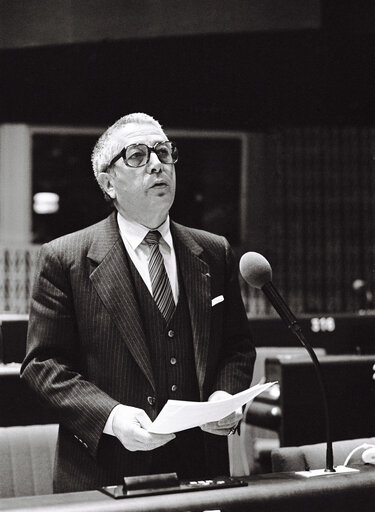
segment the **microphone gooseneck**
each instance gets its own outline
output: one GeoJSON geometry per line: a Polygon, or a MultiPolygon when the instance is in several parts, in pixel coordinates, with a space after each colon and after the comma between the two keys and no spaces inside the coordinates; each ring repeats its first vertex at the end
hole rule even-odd
{"type": "Polygon", "coordinates": [[[261,254],[254,252],[247,252],[241,257],[240,264],[240,272],[245,281],[251,286],[261,289],[286,325],[294,334],[309,354],[312,360],[316,373],[322,394],[325,416],[325,424],[327,451],[326,454],[326,466],[325,471],[330,472],[335,472],[333,460],[333,451],[330,426],[330,420],[328,402],[326,389],[319,361],[313,349],[306,339],[294,315],[272,282],[272,270],[268,261],[261,254]]]}

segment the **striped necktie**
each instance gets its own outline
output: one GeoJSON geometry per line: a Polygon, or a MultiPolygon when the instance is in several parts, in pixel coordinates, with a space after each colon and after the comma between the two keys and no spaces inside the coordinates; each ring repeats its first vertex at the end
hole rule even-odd
{"type": "Polygon", "coordinates": [[[175,309],[175,305],[170,283],[164,264],[164,260],[159,248],[159,243],[161,235],[159,231],[149,231],[144,240],[151,248],[149,263],[148,266],[152,289],[153,297],[159,309],[166,321],[168,323],[175,309]]]}

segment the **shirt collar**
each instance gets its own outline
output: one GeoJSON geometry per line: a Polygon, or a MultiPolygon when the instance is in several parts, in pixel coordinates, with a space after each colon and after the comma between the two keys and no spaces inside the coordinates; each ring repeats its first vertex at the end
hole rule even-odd
{"type": "MultiPolygon", "coordinates": [[[[134,251],[141,244],[143,240],[146,235],[150,230],[144,226],[134,221],[126,220],[118,211],[117,215],[117,219],[120,231],[122,238],[126,239],[134,251]]],[[[170,220],[168,215],[167,218],[157,229],[161,234],[163,240],[168,244],[169,248],[172,248],[173,246],[172,238],[170,230],[170,220]]]]}

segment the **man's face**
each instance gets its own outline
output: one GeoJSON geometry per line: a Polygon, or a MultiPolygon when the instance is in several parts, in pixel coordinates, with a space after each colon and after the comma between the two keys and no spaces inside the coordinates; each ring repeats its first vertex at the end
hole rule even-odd
{"type": "MultiPolygon", "coordinates": [[[[109,173],[100,173],[106,175],[101,182],[112,199],[119,212],[126,218],[137,222],[149,228],[155,228],[165,221],[175,196],[175,169],[174,164],[167,164],[161,163],[156,154],[151,152],[149,162],[142,167],[136,168],[128,167],[122,158],[115,163],[109,173]]],[[[134,123],[129,123],[114,134],[114,147],[124,148],[132,144],[143,143],[152,148],[158,142],[166,141],[167,137],[161,129],[149,123],[142,124],[134,123]]]]}

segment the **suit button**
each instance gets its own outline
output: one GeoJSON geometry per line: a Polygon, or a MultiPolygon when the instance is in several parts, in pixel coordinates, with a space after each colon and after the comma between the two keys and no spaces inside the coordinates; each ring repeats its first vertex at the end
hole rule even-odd
{"type": "Polygon", "coordinates": [[[155,406],[156,398],[152,396],[148,396],[147,399],[148,403],[153,406],[154,404],[155,406]]]}
{"type": "Polygon", "coordinates": [[[175,336],[175,332],[173,330],[169,330],[168,333],[168,337],[173,338],[175,336]]]}
{"type": "Polygon", "coordinates": [[[173,384],[171,387],[171,391],[174,392],[177,390],[177,385],[173,384]]]}
{"type": "Polygon", "coordinates": [[[170,363],[171,365],[175,365],[177,361],[175,357],[171,357],[170,359],[170,363]]]}

